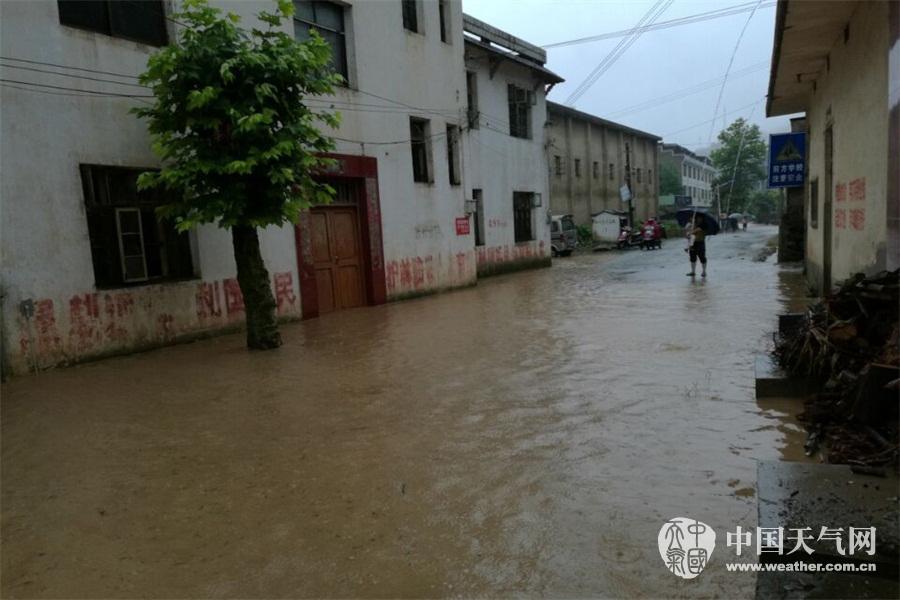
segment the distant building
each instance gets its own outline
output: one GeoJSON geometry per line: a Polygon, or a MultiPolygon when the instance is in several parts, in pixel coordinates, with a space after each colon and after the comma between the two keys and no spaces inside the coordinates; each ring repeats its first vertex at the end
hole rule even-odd
{"type": "Polygon", "coordinates": [[[805,178],[805,248],[807,276],[811,286],[823,293],[856,272],[873,272],[900,267],[900,3],[885,1],[815,1],[796,2],[778,1],[772,62],[766,116],[806,113],[808,171],[805,178]]]}
{"type": "Polygon", "coordinates": [[[676,169],[679,175],[682,195],[691,197],[693,205],[707,207],[712,206],[715,199],[714,182],[718,173],[708,157],[697,154],[680,145],[672,143],[662,143],[659,148],[660,152],[660,165],[662,169],[667,164],[676,169]]]}
{"type": "Polygon", "coordinates": [[[468,15],[464,15],[467,115],[464,148],[465,191],[474,240],[478,276],[524,267],[550,265],[549,192],[545,154],[546,86],[561,82],[562,78],[545,68],[546,51],[468,15]]]}
{"type": "Polygon", "coordinates": [[[591,215],[606,209],[628,211],[628,204],[620,199],[620,188],[626,183],[626,153],[630,155],[631,182],[635,220],[642,220],[656,215],[658,208],[658,158],[657,147],[660,137],[555,103],[548,102],[548,122],[547,151],[550,173],[550,206],[554,214],[572,214],[578,225],[591,225],[591,215]]]}

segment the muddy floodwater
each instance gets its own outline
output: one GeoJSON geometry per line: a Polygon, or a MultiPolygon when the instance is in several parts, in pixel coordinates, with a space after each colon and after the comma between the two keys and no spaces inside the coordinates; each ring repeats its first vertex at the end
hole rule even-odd
{"type": "Polygon", "coordinates": [[[668,240],[661,251],[587,254],[554,260],[554,267],[482,280],[476,287],[412,301],[349,311],[283,327],[285,346],[276,352],[248,353],[239,334],[15,379],[2,387],[2,596],[7,597],[433,597],[456,596],[753,597],[756,576],[726,572],[724,538],[700,577],[686,582],[668,573],[657,550],[657,534],[667,518],[687,516],[706,522],[719,532],[756,525],[756,461],[798,457],[796,442],[802,438],[785,404],[760,405],[754,400],[753,357],[770,343],[777,316],[797,296],[797,273],[754,259],[776,229],[751,226],[750,231],[709,239],[710,278],[690,280],[682,240],[668,240]]]}

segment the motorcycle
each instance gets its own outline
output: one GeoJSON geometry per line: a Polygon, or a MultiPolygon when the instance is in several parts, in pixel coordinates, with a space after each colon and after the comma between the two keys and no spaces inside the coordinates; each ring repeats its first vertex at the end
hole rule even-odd
{"type": "Polygon", "coordinates": [[[641,249],[652,249],[657,248],[661,249],[661,235],[660,228],[652,223],[647,225],[643,226],[641,233],[641,241],[640,245],[641,249]]]}
{"type": "Polygon", "coordinates": [[[617,249],[624,249],[632,247],[641,246],[643,238],[641,232],[632,230],[631,227],[626,226],[621,229],[617,242],[617,249]]]}

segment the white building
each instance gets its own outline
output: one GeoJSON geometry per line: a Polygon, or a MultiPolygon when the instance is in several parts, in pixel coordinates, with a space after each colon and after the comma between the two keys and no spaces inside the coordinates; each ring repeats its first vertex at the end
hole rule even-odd
{"type": "MultiPolygon", "coordinates": [[[[244,320],[243,301],[237,284],[229,231],[207,225],[182,236],[157,221],[152,208],[157,199],[135,193],[136,173],[158,166],[144,124],[128,111],[150,93],[136,82],[153,50],[176,37],[171,1],[69,3],[37,0],[0,3],[2,183],[2,329],[4,370],[23,372],[239,328],[244,320]]],[[[458,0],[314,2],[297,0],[295,18],[285,28],[302,39],[315,26],[333,46],[336,66],[349,82],[330,97],[309,100],[316,108],[332,107],[343,114],[334,156],[339,166],[325,177],[339,192],[334,204],[309,210],[295,227],[269,228],[260,233],[262,252],[272,279],[280,318],[310,318],[326,312],[472,284],[477,280],[475,238],[464,190],[483,189],[485,213],[493,208],[494,182],[466,181],[460,138],[468,123],[462,10],[458,0]]],[[[270,2],[219,0],[218,4],[240,15],[247,27],[270,2]]],[[[521,155],[524,160],[542,160],[538,154],[497,138],[503,152],[521,155]]],[[[536,182],[510,176],[508,185],[543,194],[536,182]]],[[[531,248],[548,237],[536,215],[531,248]]],[[[540,133],[541,108],[533,107],[534,128],[540,133]]],[[[484,85],[483,98],[493,103],[491,85],[484,85]]],[[[533,172],[546,173],[543,162],[533,172]]],[[[501,235],[495,243],[509,246],[501,235]]]]}
{"type": "Polygon", "coordinates": [[[684,147],[673,143],[661,143],[659,149],[661,165],[669,165],[677,170],[681,179],[682,194],[692,198],[693,205],[707,207],[712,206],[715,199],[715,182],[718,172],[712,165],[708,157],[699,155],[684,147]]]}
{"type": "Polygon", "coordinates": [[[546,86],[561,82],[561,78],[544,67],[546,52],[539,48],[466,15],[464,21],[467,77],[468,119],[465,141],[465,164],[466,192],[471,200],[472,221],[478,273],[482,275],[550,263],[549,192],[545,155],[546,125],[546,86]]]}

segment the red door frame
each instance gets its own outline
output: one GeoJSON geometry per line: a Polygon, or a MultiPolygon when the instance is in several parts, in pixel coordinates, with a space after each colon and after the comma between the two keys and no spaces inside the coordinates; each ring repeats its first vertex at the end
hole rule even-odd
{"type": "MultiPolygon", "coordinates": [[[[335,166],[322,174],[322,179],[361,179],[360,194],[358,204],[364,271],[366,303],[370,305],[383,304],[386,300],[386,285],[382,236],[380,199],[378,193],[377,159],[373,157],[338,154],[324,154],[336,161],[335,166]]],[[[302,319],[319,317],[318,292],[312,255],[309,212],[304,210],[294,228],[301,300],[302,319]]]]}

